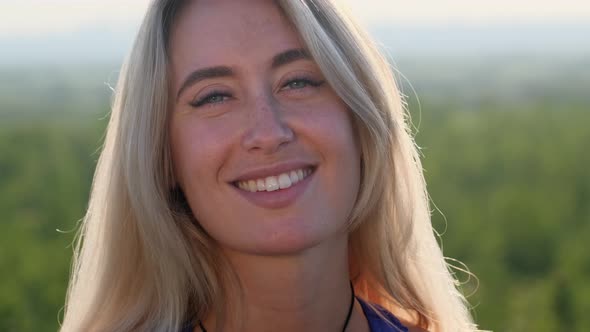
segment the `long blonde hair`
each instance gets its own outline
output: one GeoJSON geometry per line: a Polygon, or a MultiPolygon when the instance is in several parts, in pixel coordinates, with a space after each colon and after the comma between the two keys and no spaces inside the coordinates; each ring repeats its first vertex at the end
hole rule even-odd
{"type": "MultiPolygon", "coordinates": [[[[213,240],[208,237],[193,218],[181,194],[174,187],[168,136],[168,39],[174,19],[187,1],[157,0],[150,5],[130,54],[122,68],[103,149],[94,178],[89,207],[79,231],[61,331],[117,331],[140,330],[178,331],[184,322],[214,309],[222,318],[224,313],[219,301],[236,282],[231,268],[220,255],[213,240]]],[[[456,287],[456,282],[445,261],[431,225],[428,200],[419,156],[410,131],[405,109],[389,65],[371,40],[333,0],[283,0],[275,2],[300,34],[305,45],[335,91],[348,106],[353,116],[362,151],[361,189],[350,219],[350,273],[357,295],[391,310],[410,323],[433,331],[450,332],[475,330],[465,300],[456,287]]]]}

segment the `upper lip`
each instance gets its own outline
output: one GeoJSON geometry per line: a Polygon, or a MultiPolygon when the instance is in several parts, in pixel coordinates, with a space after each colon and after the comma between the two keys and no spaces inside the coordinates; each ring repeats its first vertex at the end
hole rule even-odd
{"type": "Polygon", "coordinates": [[[231,181],[229,182],[234,182],[257,179],[261,178],[265,178],[269,176],[275,176],[293,170],[301,169],[311,167],[315,167],[315,164],[309,162],[301,161],[288,161],[262,167],[252,168],[240,173],[241,174],[231,181]]]}

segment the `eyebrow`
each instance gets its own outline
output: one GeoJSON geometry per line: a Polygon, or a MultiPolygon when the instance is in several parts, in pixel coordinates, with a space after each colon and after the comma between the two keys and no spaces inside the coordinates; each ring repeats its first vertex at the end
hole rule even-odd
{"type": "Polygon", "coordinates": [[[178,91],[176,98],[178,100],[183,91],[189,87],[203,80],[212,78],[227,77],[233,76],[235,74],[231,68],[224,66],[217,66],[215,67],[210,67],[196,70],[190,73],[184,81],[181,87],[178,91]]]}
{"type": "MultiPolygon", "coordinates": [[[[184,90],[193,85],[203,80],[214,78],[227,77],[235,76],[235,72],[230,67],[224,66],[216,66],[196,70],[190,73],[185,79],[177,93],[176,99],[177,101],[184,90]]],[[[307,51],[303,49],[291,49],[275,55],[272,59],[271,66],[272,70],[299,60],[308,60],[312,58],[307,51]]]]}
{"type": "Polygon", "coordinates": [[[281,66],[300,60],[308,60],[312,58],[307,51],[303,49],[291,49],[280,53],[273,57],[271,68],[275,69],[281,66]]]}

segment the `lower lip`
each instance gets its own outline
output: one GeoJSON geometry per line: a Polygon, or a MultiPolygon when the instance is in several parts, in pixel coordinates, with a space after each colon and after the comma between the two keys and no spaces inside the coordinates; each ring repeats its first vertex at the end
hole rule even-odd
{"type": "Polygon", "coordinates": [[[268,191],[252,192],[243,190],[234,186],[234,189],[251,203],[257,206],[268,209],[279,209],[284,208],[294,203],[305,191],[314,175],[315,175],[315,168],[312,173],[307,176],[306,178],[286,189],[281,189],[269,192],[268,191]]]}

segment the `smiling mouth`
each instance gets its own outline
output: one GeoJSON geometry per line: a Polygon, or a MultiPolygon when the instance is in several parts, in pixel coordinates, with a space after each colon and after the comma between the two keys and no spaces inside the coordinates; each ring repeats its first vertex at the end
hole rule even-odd
{"type": "Polygon", "coordinates": [[[270,192],[289,188],[302,181],[315,171],[315,167],[306,167],[293,170],[276,175],[262,178],[239,181],[232,182],[233,185],[242,190],[250,192],[270,192]]]}

